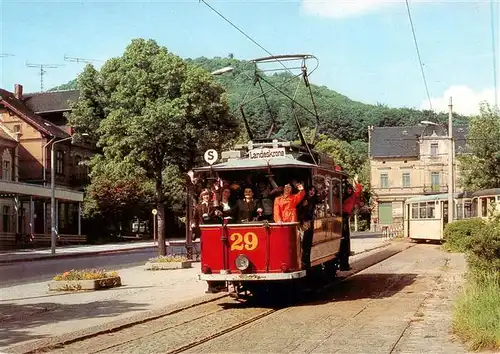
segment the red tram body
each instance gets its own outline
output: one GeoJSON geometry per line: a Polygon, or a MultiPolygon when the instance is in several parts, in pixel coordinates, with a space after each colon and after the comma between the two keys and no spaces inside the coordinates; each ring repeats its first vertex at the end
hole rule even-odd
{"type": "Polygon", "coordinates": [[[201,254],[201,273],[198,279],[210,282],[225,282],[226,286],[231,283],[239,293],[244,290],[254,291],[277,281],[289,282],[302,278],[315,271],[328,272],[328,276],[334,276],[336,271],[341,267],[341,263],[348,264],[350,249],[348,226],[348,216],[343,209],[342,190],[348,180],[343,172],[336,170],[331,159],[319,153],[314,153],[316,164],[304,161],[308,159],[300,146],[275,140],[272,142],[237,146],[238,149],[221,154],[228,161],[195,169],[196,173],[214,178],[232,179],[237,174],[255,175],[261,173],[276,176],[278,180],[284,180],[292,177],[305,182],[306,186],[314,186],[324,197],[316,207],[313,223],[314,230],[310,255],[310,267],[306,270],[302,264],[303,240],[303,226],[301,222],[277,223],[273,221],[259,221],[232,224],[220,219],[220,223],[200,225],[201,254]],[[264,159],[248,157],[257,155],[250,152],[261,151],[284,150],[284,144],[288,153],[285,157],[264,159]]]}

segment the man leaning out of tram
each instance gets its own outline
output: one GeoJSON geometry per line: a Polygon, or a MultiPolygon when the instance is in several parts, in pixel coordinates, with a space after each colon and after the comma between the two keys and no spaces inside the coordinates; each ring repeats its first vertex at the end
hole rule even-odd
{"type": "Polygon", "coordinates": [[[308,269],[310,266],[310,254],[312,246],[314,228],[315,210],[319,199],[316,188],[312,185],[309,189],[307,194],[300,204],[299,203],[298,211],[302,229],[304,233],[302,240],[302,247],[303,251],[302,256],[302,265],[304,269],[308,269]]]}
{"type": "Polygon", "coordinates": [[[257,220],[262,220],[262,216],[263,212],[262,204],[260,200],[254,200],[254,194],[252,188],[247,186],[244,190],[244,198],[237,201],[237,216],[238,222],[251,222],[257,220]]]}
{"type": "Polygon", "coordinates": [[[274,197],[280,193],[281,189],[274,181],[272,176],[268,176],[269,182],[263,180],[259,182],[259,190],[260,194],[259,198],[261,202],[263,210],[263,220],[272,221],[273,217],[274,197]]]}
{"type": "Polygon", "coordinates": [[[275,199],[274,206],[274,218],[275,222],[279,223],[284,222],[295,222],[298,220],[297,213],[297,207],[302,200],[306,194],[302,183],[297,183],[297,189],[300,191],[297,193],[292,195],[292,188],[291,184],[286,184],[283,190],[283,194],[275,199]]]}

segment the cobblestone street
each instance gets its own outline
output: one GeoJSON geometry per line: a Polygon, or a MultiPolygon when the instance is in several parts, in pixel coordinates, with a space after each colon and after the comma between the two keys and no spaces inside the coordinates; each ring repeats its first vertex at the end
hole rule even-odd
{"type": "MultiPolygon", "coordinates": [[[[465,263],[462,255],[445,253],[436,245],[424,244],[414,246],[346,279],[330,289],[317,294],[314,299],[283,309],[274,309],[243,304],[226,297],[115,332],[76,342],[51,351],[55,353],[175,353],[183,351],[195,353],[219,353],[224,352],[269,353],[293,352],[302,353],[461,353],[465,352],[461,345],[455,342],[450,334],[451,301],[455,293],[460,289],[465,263]]],[[[358,258],[353,264],[363,263],[363,258],[358,258]]]]}

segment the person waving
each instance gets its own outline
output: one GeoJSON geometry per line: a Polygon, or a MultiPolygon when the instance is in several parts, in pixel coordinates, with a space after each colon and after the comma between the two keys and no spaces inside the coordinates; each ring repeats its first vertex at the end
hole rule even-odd
{"type": "Polygon", "coordinates": [[[296,185],[299,192],[293,195],[291,194],[292,190],[292,187],[289,183],[284,186],[283,194],[275,199],[274,206],[274,218],[275,222],[295,222],[298,220],[297,213],[297,207],[304,197],[306,193],[305,193],[303,185],[300,183],[296,185]]]}

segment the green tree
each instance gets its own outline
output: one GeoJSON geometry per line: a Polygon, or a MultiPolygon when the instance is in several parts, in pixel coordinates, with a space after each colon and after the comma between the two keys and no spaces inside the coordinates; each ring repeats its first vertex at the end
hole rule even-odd
{"type": "Polygon", "coordinates": [[[459,183],[467,190],[473,191],[478,189],[495,188],[500,187],[500,113],[498,108],[492,107],[485,103],[480,106],[480,115],[472,118],[469,127],[466,146],[466,153],[457,156],[461,170],[459,183]]]}
{"type": "Polygon", "coordinates": [[[75,128],[76,139],[81,139],[81,133],[88,133],[90,142],[97,142],[99,137],[98,130],[100,123],[105,117],[104,107],[105,107],[102,82],[100,74],[92,65],[88,64],[76,80],[76,84],[79,91],[79,100],[70,104],[71,110],[69,114],[65,113],[69,125],[75,128]]]}
{"type": "MultiPolygon", "coordinates": [[[[239,124],[229,113],[229,108],[223,87],[216,83],[210,73],[200,67],[186,62],[152,40],[134,39],[122,56],[108,60],[94,79],[99,83],[91,82],[97,87],[90,96],[93,102],[98,102],[99,110],[75,110],[71,115],[72,123],[84,132],[91,127],[86,123],[93,113],[100,124],[97,130],[98,145],[103,151],[103,162],[121,162],[134,169],[153,185],[154,198],[158,211],[158,226],[159,254],[165,255],[165,204],[171,191],[165,191],[165,186],[185,186],[185,172],[201,161],[205,149],[210,148],[219,149],[223,144],[237,137],[239,124]],[[104,111],[104,118],[100,119],[99,113],[104,111]]],[[[173,193],[179,195],[179,190],[173,193]]],[[[85,77],[92,76],[87,73],[85,77]]]]}

